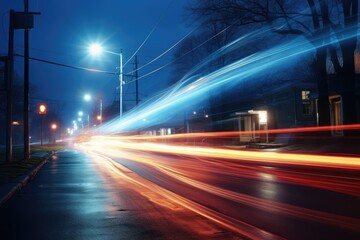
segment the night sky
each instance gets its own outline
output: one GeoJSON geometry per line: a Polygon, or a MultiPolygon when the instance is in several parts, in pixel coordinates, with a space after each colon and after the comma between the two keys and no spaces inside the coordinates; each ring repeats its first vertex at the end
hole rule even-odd
{"type": "MultiPolygon", "coordinates": [[[[137,54],[140,67],[165,51],[187,34],[190,30],[184,21],[184,7],[188,1],[162,0],[137,0],[127,1],[105,0],[49,1],[29,0],[29,11],[39,12],[42,14],[35,17],[34,29],[30,33],[30,57],[42,59],[73,66],[98,69],[113,72],[117,71],[120,57],[106,53],[96,58],[88,54],[88,45],[95,42],[102,43],[106,50],[117,52],[123,49],[123,62],[126,63],[144,41],[150,32],[155,29],[137,54]]],[[[99,73],[89,72],[52,65],[30,60],[30,84],[35,86],[35,90],[30,92],[30,101],[33,106],[38,102],[47,102],[49,107],[58,112],[64,120],[69,121],[76,117],[78,111],[88,108],[90,103],[86,103],[83,99],[84,93],[89,93],[93,96],[102,96],[104,103],[104,107],[112,103],[116,96],[116,89],[119,85],[118,76],[99,73]]],[[[140,100],[143,100],[169,85],[171,65],[139,81],[139,88],[140,100]]],[[[1,55],[5,55],[7,51],[9,10],[23,11],[23,1],[17,0],[15,1],[1,1],[0,6],[2,16],[0,50],[1,55]]],[[[140,77],[173,60],[171,51],[162,58],[139,71],[140,77]]],[[[125,109],[134,105],[135,101],[135,89],[134,84],[126,84],[124,88],[124,101],[125,109]]],[[[23,54],[23,30],[17,30],[15,36],[15,53],[23,54]]],[[[22,57],[15,57],[15,72],[22,77],[23,71],[22,57]]],[[[124,74],[134,69],[133,59],[124,66],[124,74]]],[[[127,76],[124,81],[132,81],[127,76]]]]}

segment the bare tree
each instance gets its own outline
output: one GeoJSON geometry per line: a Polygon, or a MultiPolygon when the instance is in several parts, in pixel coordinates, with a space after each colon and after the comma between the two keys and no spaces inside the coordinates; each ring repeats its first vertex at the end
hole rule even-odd
{"type": "Polygon", "coordinates": [[[259,25],[266,25],[271,26],[274,32],[284,35],[294,35],[303,36],[316,46],[316,56],[313,64],[316,76],[318,88],[318,93],[319,125],[330,125],[330,118],[327,73],[327,59],[331,60],[334,66],[335,71],[341,78],[343,84],[342,93],[344,111],[344,123],[352,123],[356,122],[356,113],[353,109],[353,104],[355,101],[354,86],[355,80],[354,57],[354,53],[357,43],[357,36],[348,37],[344,38],[343,34],[348,34],[356,28],[358,24],[358,0],[244,0],[210,0],[206,1],[194,0],[188,9],[193,15],[195,19],[201,20],[205,23],[214,22],[220,22],[224,24],[231,24],[241,27],[259,25]],[[334,35],[337,37],[339,46],[336,51],[336,44],[328,44],[330,39],[334,39],[334,35]]]}

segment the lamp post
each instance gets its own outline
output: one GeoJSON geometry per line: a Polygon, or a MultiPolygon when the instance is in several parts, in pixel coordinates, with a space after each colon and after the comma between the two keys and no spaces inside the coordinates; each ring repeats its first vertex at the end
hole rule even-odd
{"type": "Polygon", "coordinates": [[[100,55],[103,51],[111,54],[119,56],[120,63],[119,70],[119,116],[120,120],[122,118],[123,108],[123,66],[122,49],[120,49],[120,54],[106,50],[103,49],[101,45],[97,44],[93,44],[89,46],[89,51],[92,55],[97,56],[95,55],[100,55]]]}
{"type": "Polygon", "coordinates": [[[102,112],[103,110],[103,105],[101,97],[100,100],[100,114],[98,118],[98,119],[100,122],[100,126],[102,126],[102,122],[103,116],[102,112]]]}
{"type": "Polygon", "coordinates": [[[122,105],[123,87],[122,88],[123,83],[123,72],[122,55],[122,48],[120,51],[120,63],[119,80],[119,85],[120,89],[119,92],[120,90],[119,101],[120,109],[119,114],[120,120],[122,117],[122,111],[123,111],[122,107],[123,103],[122,105]]]}
{"type": "MultiPolygon", "coordinates": [[[[79,121],[81,121],[82,123],[82,118],[84,114],[82,111],[79,111],[78,114],[79,118],[80,116],[79,121]]],[[[89,114],[87,114],[87,124],[88,122],[87,127],[89,131],[89,123],[90,119],[89,118],[89,114]]],[[[83,127],[83,123],[82,124],[82,129],[83,127]]]]}
{"type": "Polygon", "coordinates": [[[82,110],[81,112],[80,110],[78,113],[78,117],[79,116],[77,120],[78,120],[79,123],[81,123],[81,127],[83,131],[84,126],[82,118],[83,114],[82,110]]]}
{"type": "Polygon", "coordinates": [[[56,142],[56,133],[57,127],[58,127],[56,123],[53,123],[51,126],[51,128],[53,132],[52,131],[52,136],[51,143],[55,144],[56,142]]]}
{"type": "MultiPolygon", "coordinates": [[[[99,98],[99,115],[97,115],[97,121],[98,119],[100,123],[100,127],[102,125],[102,121],[103,113],[102,115],[103,109],[103,103],[101,98],[99,96],[98,100],[99,98]]],[[[90,94],[85,94],[84,96],[84,100],[87,101],[91,101],[92,98],[90,94]]]]}

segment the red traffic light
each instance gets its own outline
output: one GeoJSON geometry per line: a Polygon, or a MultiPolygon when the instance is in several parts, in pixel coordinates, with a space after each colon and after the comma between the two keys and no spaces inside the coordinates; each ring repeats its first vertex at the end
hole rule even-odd
{"type": "Polygon", "coordinates": [[[38,113],[41,115],[45,115],[47,110],[47,108],[46,104],[39,104],[38,109],[38,113]]]}

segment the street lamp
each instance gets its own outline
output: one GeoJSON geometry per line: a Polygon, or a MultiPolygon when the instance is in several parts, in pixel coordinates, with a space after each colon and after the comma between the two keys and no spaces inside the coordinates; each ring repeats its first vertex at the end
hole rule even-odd
{"type": "Polygon", "coordinates": [[[53,131],[51,135],[51,140],[52,138],[51,143],[55,144],[56,142],[56,131],[58,127],[56,123],[53,123],[51,126],[51,128],[53,131]]]}
{"type": "Polygon", "coordinates": [[[73,129],[76,130],[78,129],[77,123],[74,119],[73,121],[73,129]]]}
{"type": "MultiPolygon", "coordinates": [[[[102,110],[103,106],[102,100],[103,99],[99,98],[99,115],[97,116],[97,120],[101,121],[100,122],[100,127],[102,124],[102,116],[103,116],[102,112],[103,108],[102,110]]],[[[84,96],[84,100],[86,101],[90,101],[91,99],[91,95],[89,94],[85,94],[84,96]]]]}
{"type": "Polygon", "coordinates": [[[43,132],[44,118],[44,114],[45,116],[47,112],[47,108],[46,104],[42,103],[38,105],[38,112],[41,117],[41,131],[40,129],[41,146],[43,146],[43,132]]]}
{"type": "Polygon", "coordinates": [[[90,101],[91,99],[91,95],[89,94],[85,94],[84,97],[85,102],[86,101],[90,101]]]}
{"type": "Polygon", "coordinates": [[[119,74],[119,115],[120,119],[122,118],[123,106],[123,64],[122,53],[122,49],[120,50],[120,54],[105,50],[104,50],[100,44],[94,43],[96,44],[92,44],[89,46],[89,50],[90,54],[95,56],[99,55],[103,52],[106,52],[115,55],[119,56],[120,63],[119,74]]]}
{"type": "MultiPolygon", "coordinates": [[[[78,114],[79,118],[78,121],[81,122],[82,122],[82,129],[83,127],[82,116],[84,115],[83,111],[79,111],[78,114]]],[[[88,127],[87,125],[89,131],[89,120],[90,122],[89,118],[89,114],[87,114],[87,119],[88,125],[87,123],[88,127]]]]}
{"type": "Polygon", "coordinates": [[[84,128],[84,124],[83,123],[82,118],[79,117],[78,120],[79,123],[81,123],[81,128],[83,129],[84,128]]]}
{"type": "Polygon", "coordinates": [[[102,52],[103,51],[102,46],[96,43],[92,44],[89,47],[89,51],[91,54],[97,56],[95,55],[100,55],[102,52]]]}

